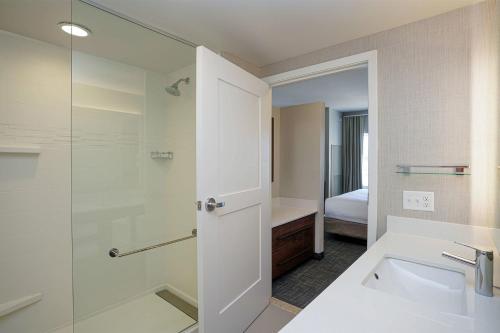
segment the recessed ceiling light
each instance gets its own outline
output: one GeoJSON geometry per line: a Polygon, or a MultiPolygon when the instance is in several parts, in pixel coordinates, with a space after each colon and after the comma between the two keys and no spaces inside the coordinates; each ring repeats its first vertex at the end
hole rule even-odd
{"type": "Polygon", "coordinates": [[[91,30],[81,25],[75,24],[76,23],[65,22],[61,22],[58,24],[63,31],[71,35],[79,37],[87,37],[91,32],[91,30]]]}

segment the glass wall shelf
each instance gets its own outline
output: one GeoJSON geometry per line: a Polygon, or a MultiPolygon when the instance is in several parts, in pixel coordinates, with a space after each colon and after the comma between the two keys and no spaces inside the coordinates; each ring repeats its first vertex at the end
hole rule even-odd
{"type": "Polygon", "coordinates": [[[470,165],[461,165],[397,165],[397,169],[396,173],[405,174],[423,174],[446,175],[471,175],[470,165]]]}

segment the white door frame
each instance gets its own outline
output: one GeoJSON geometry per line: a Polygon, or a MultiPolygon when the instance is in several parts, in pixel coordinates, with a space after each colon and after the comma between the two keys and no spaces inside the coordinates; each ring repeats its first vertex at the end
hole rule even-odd
{"type": "Polygon", "coordinates": [[[378,114],[377,59],[377,50],[370,51],[325,62],[281,73],[263,78],[271,87],[275,87],[295,82],[322,76],[355,68],[368,65],[368,88],[369,110],[368,114],[369,124],[369,193],[368,216],[368,227],[367,244],[369,248],[377,240],[377,196],[378,182],[377,184],[378,170],[378,114]]]}

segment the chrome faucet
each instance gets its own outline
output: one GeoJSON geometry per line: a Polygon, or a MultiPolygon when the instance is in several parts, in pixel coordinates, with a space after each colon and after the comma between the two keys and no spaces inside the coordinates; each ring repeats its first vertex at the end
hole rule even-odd
{"type": "Polygon", "coordinates": [[[455,255],[451,254],[447,252],[443,252],[442,255],[449,258],[471,266],[475,266],[475,292],[481,295],[491,297],[493,296],[493,251],[480,249],[463,243],[455,242],[456,244],[464,246],[475,250],[475,260],[471,260],[455,255]]]}

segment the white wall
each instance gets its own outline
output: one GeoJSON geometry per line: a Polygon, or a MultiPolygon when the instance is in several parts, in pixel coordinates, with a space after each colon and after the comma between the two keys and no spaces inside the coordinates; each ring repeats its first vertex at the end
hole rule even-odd
{"type": "MultiPolygon", "coordinates": [[[[180,85],[181,97],[167,96],[167,140],[171,149],[174,153],[174,159],[167,170],[165,189],[166,188],[165,204],[161,208],[167,213],[166,222],[167,233],[169,238],[180,238],[191,234],[192,229],[196,228],[196,212],[195,208],[196,196],[196,126],[195,89],[196,85],[195,64],[169,74],[167,78],[168,85],[184,77],[191,77],[189,85],[180,85]]],[[[197,245],[196,238],[170,246],[166,251],[166,259],[167,285],[170,290],[194,305],[197,305],[197,245]]]]}
{"type": "Polygon", "coordinates": [[[333,110],[329,109],[330,117],[330,123],[329,127],[330,133],[329,132],[330,144],[333,145],[341,145],[342,143],[342,113],[338,111],[333,110]]]}
{"type": "Polygon", "coordinates": [[[162,233],[159,221],[161,217],[160,212],[154,209],[150,200],[154,198],[149,189],[148,175],[154,172],[153,163],[148,157],[149,146],[162,140],[162,136],[148,137],[154,131],[148,127],[148,119],[154,117],[158,124],[164,123],[156,113],[159,108],[166,109],[166,98],[160,99],[157,92],[149,86],[158,79],[139,68],[77,52],[73,52],[73,93],[72,130],[73,134],[72,165],[72,211],[74,266],[74,293],[75,321],[80,320],[113,305],[146,292],[160,285],[166,276],[165,271],[158,267],[164,259],[156,253],[151,259],[149,254],[113,259],[106,254],[113,246],[125,252],[156,242],[162,233]]]}
{"type": "Polygon", "coordinates": [[[280,109],[280,180],[279,197],[285,197],[318,200],[319,211],[316,215],[315,236],[315,249],[318,253],[323,251],[323,244],[324,186],[324,165],[325,117],[325,104],[320,102],[289,107],[280,109]]]}
{"type": "Polygon", "coordinates": [[[70,146],[71,84],[71,51],[0,30],[0,145],[38,146],[42,149],[40,155],[26,155],[0,154],[0,304],[39,292],[43,293],[43,299],[37,303],[0,319],[0,333],[41,333],[72,322],[71,258],[70,146]]]}
{"type": "Polygon", "coordinates": [[[274,180],[272,183],[272,197],[280,197],[280,108],[274,107],[272,109],[272,116],[274,119],[274,167],[273,165],[274,171],[274,180]]]}
{"type": "Polygon", "coordinates": [[[330,182],[331,196],[339,195],[341,194],[342,174],[341,166],[342,162],[341,157],[342,133],[342,113],[334,110],[329,110],[330,115],[329,120],[330,121],[329,128],[329,139],[330,143],[329,152],[332,154],[332,146],[336,146],[333,150],[334,153],[333,160],[331,155],[329,156],[330,160],[330,182]]]}
{"type": "Polygon", "coordinates": [[[499,226],[499,175],[497,167],[499,151],[498,121],[498,89],[496,85],[498,69],[498,1],[489,0],[476,5],[467,7],[425,20],[330,47],[263,67],[262,75],[267,76],[371,50],[378,50],[379,153],[378,170],[378,235],[384,234],[386,215],[393,215],[484,226],[499,226]],[[444,164],[465,162],[472,164],[472,177],[451,176],[404,176],[395,173],[396,164],[444,164]],[[419,190],[435,192],[435,212],[430,212],[402,210],[402,190],[419,190]]]}

